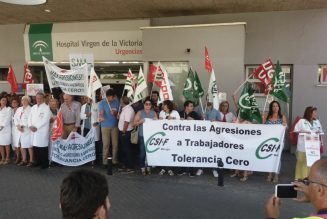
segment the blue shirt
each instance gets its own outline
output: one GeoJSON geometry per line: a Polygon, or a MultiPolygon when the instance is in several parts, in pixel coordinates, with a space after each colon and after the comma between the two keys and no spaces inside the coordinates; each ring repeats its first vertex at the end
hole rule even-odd
{"type": "Polygon", "coordinates": [[[111,128],[118,127],[118,119],[110,113],[110,110],[108,104],[109,103],[112,110],[116,110],[118,113],[119,107],[119,102],[117,98],[116,98],[110,103],[106,101],[108,100],[105,99],[101,100],[99,104],[99,111],[103,111],[104,113],[104,120],[105,121],[101,122],[101,127],[107,128],[111,128]]]}
{"type": "Polygon", "coordinates": [[[221,119],[220,112],[217,110],[213,108],[210,111],[208,108],[205,116],[205,119],[211,121],[220,121],[221,119]]]}

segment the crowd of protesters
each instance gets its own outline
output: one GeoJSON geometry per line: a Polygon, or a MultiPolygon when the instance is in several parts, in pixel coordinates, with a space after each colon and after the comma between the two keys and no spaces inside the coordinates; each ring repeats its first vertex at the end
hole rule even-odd
{"type": "MultiPolygon", "coordinates": [[[[159,95],[158,91],[153,91],[150,96],[132,105],[128,97],[118,98],[114,89],[108,89],[104,98],[99,97],[94,101],[87,97],[76,97],[66,94],[61,94],[58,99],[49,94],[37,93],[35,97],[23,96],[22,97],[4,92],[0,93],[0,165],[14,163],[19,166],[25,166],[30,167],[39,166],[44,169],[48,167],[51,147],[51,128],[60,109],[63,117],[63,139],[67,138],[71,132],[78,132],[85,137],[93,126],[96,130],[96,164],[106,167],[108,163],[108,157],[112,157],[112,164],[119,171],[123,173],[134,173],[138,166],[142,175],[154,173],[147,164],[143,133],[143,126],[145,119],[182,120],[208,120],[212,122],[249,123],[230,111],[230,107],[228,101],[222,101],[218,110],[213,108],[213,103],[207,101],[205,114],[196,110],[193,101],[185,101],[182,111],[178,112],[176,103],[166,100],[158,104],[159,95]],[[131,144],[131,133],[135,126],[139,128],[139,138],[137,146],[131,144]]],[[[322,132],[322,128],[317,116],[317,107],[306,107],[303,118],[296,124],[295,132],[322,132]]],[[[287,118],[282,114],[280,105],[278,101],[270,102],[268,114],[263,114],[263,123],[269,125],[279,124],[287,126],[287,118]]],[[[298,139],[296,173],[295,178],[304,178],[309,174],[306,165],[303,135],[299,135],[298,139]]],[[[203,169],[175,167],[157,167],[159,175],[167,174],[171,176],[187,174],[192,177],[196,175],[200,176],[204,173],[203,169]]],[[[239,177],[241,181],[246,181],[253,172],[235,170],[230,177],[239,177]]],[[[279,167],[277,173],[268,173],[267,181],[278,182],[279,167]]],[[[213,176],[218,177],[217,169],[211,169],[213,176]]],[[[235,98],[234,100],[238,109],[237,102],[235,98]]]]}

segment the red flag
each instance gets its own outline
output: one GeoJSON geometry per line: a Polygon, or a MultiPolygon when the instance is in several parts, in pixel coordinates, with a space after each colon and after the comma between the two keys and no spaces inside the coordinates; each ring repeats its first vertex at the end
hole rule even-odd
{"type": "Polygon", "coordinates": [[[272,62],[269,58],[265,63],[261,64],[253,73],[254,77],[258,79],[262,82],[265,87],[265,95],[267,95],[269,91],[270,90],[272,89],[271,84],[274,73],[275,72],[273,63],[272,62]]]}
{"type": "Polygon", "coordinates": [[[63,133],[63,117],[61,112],[60,110],[57,114],[57,115],[52,128],[52,134],[51,139],[52,141],[56,141],[57,139],[62,137],[63,133]]]}
{"type": "Polygon", "coordinates": [[[32,84],[33,82],[32,75],[28,67],[28,64],[25,64],[24,67],[24,74],[23,83],[22,85],[23,89],[26,89],[26,85],[28,84],[32,84]]]}
{"type": "Polygon", "coordinates": [[[8,83],[11,85],[11,91],[14,93],[18,91],[18,87],[15,75],[11,64],[9,66],[7,78],[8,83]]]}
{"type": "Polygon", "coordinates": [[[205,67],[210,74],[212,71],[212,67],[211,62],[209,56],[207,47],[205,47],[205,67]]]}
{"type": "Polygon", "coordinates": [[[148,82],[150,83],[153,83],[155,78],[155,75],[157,68],[153,63],[152,65],[151,63],[150,67],[149,71],[150,70],[148,78],[148,82]]]}

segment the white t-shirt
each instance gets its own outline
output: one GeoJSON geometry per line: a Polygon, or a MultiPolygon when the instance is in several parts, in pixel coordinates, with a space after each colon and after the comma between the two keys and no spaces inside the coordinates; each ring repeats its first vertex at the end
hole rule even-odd
{"type": "Polygon", "coordinates": [[[180,119],[180,115],[179,114],[176,110],[172,110],[170,113],[170,114],[165,112],[163,109],[159,114],[159,119],[165,119],[170,116],[171,118],[176,119],[180,119]]]}
{"type": "Polygon", "coordinates": [[[133,109],[130,105],[127,105],[122,108],[122,112],[120,114],[118,125],[119,130],[122,131],[123,131],[124,123],[125,121],[130,123],[128,125],[127,131],[131,131],[133,128],[133,124],[135,113],[133,109]]]}

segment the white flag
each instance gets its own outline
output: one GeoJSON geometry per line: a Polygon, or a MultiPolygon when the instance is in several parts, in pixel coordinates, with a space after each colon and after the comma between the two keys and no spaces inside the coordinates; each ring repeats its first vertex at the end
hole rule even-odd
{"type": "Polygon", "coordinates": [[[124,90],[127,90],[127,97],[132,100],[134,99],[134,95],[136,83],[137,82],[136,80],[136,76],[132,73],[130,69],[129,69],[125,83],[124,90]]]}
{"type": "Polygon", "coordinates": [[[94,102],[95,100],[95,91],[100,88],[102,87],[102,86],[101,82],[96,73],[93,67],[91,70],[90,78],[89,81],[88,92],[87,96],[91,98],[94,102]]]}
{"type": "Polygon", "coordinates": [[[147,96],[147,85],[141,66],[139,72],[137,79],[137,85],[135,91],[133,102],[133,103],[137,102],[147,96]]]}
{"type": "Polygon", "coordinates": [[[159,100],[158,102],[160,103],[166,100],[173,100],[173,97],[170,82],[168,78],[168,74],[167,72],[161,64],[162,63],[158,63],[156,75],[156,77],[161,78],[160,88],[159,95],[159,100]]]}
{"type": "Polygon", "coordinates": [[[215,75],[213,68],[212,70],[209,83],[208,90],[208,102],[214,103],[213,104],[213,108],[219,110],[219,105],[218,90],[215,75]]]}

